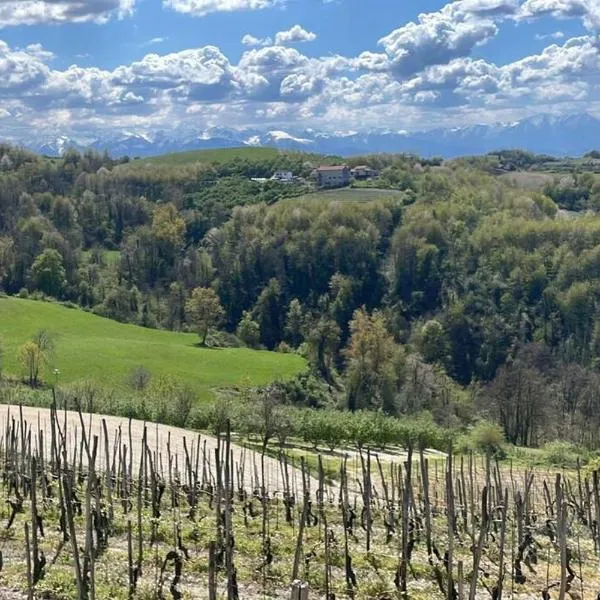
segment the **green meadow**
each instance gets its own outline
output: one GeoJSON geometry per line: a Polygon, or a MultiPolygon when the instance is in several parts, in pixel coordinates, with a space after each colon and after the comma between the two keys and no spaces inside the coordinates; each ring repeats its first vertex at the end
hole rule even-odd
{"type": "Polygon", "coordinates": [[[150,167],[154,165],[167,166],[179,166],[202,162],[203,163],[226,163],[236,159],[256,160],[271,159],[279,155],[279,150],[275,148],[261,147],[242,147],[238,148],[230,148],[197,150],[160,155],[156,157],[152,157],[135,160],[120,168],[150,167]]]}
{"type": "Polygon", "coordinates": [[[0,297],[0,336],[4,350],[4,369],[8,374],[17,375],[21,372],[17,357],[18,347],[42,328],[50,333],[56,345],[52,360],[43,377],[47,381],[53,381],[53,368],[60,370],[59,381],[64,383],[90,379],[104,385],[119,387],[124,386],[128,376],[135,367],[142,366],[155,377],[168,375],[189,383],[197,390],[201,400],[209,400],[214,389],[230,387],[251,387],[294,376],[305,368],[304,359],[297,355],[237,348],[199,348],[197,335],[150,329],[128,324],[123,324],[77,309],[67,308],[59,304],[8,297],[0,297]]]}

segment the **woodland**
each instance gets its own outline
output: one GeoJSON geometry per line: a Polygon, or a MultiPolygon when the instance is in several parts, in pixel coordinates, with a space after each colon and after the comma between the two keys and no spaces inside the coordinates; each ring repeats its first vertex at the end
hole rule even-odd
{"type": "MultiPolygon", "coordinates": [[[[422,420],[445,429],[465,430],[484,420],[499,428],[508,444],[535,447],[559,439],[596,451],[600,443],[600,216],[600,183],[591,172],[551,173],[537,190],[502,178],[502,173],[518,171],[525,176],[549,159],[514,151],[444,162],[407,155],[376,155],[351,158],[348,165],[367,164],[381,172],[377,181],[356,184],[356,201],[336,201],[318,193],[306,194],[306,187],[255,181],[281,169],[308,178],[315,164],[342,160],[287,152],[220,162],[184,164],[154,162],[148,169],[132,160],[70,150],[57,160],[4,144],[0,148],[0,287],[5,295],[59,302],[125,323],[199,334],[200,346],[242,346],[303,355],[308,361],[307,371],[289,381],[276,383],[278,402],[293,409],[363,412],[422,420]],[[360,186],[391,191],[361,202],[360,186]]],[[[27,384],[48,384],[52,375],[47,374],[27,384]]]]}

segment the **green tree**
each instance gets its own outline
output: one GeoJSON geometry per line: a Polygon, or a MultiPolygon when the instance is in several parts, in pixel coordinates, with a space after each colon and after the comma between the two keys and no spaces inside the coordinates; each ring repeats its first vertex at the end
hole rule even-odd
{"type": "Polygon", "coordinates": [[[250,312],[244,311],[242,318],[239,323],[236,332],[237,337],[247,346],[250,348],[257,348],[260,343],[260,328],[257,322],[253,320],[250,312]]]}
{"type": "Polygon", "coordinates": [[[186,314],[189,322],[193,328],[200,336],[200,344],[204,347],[209,330],[218,326],[221,322],[225,314],[218,297],[215,291],[211,288],[195,288],[192,292],[191,296],[186,303],[186,314]]]}
{"type": "Polygon", "coordinates": [[[398,376],[396,369],[396,359],[399,354],[399,349],[387,328],[383,315],[376,311],[370,316],[364,308],[356,310],[350,325],[351,338],[345,352],[348,363],[346,374],[347,404],[349,409],[354,410],[365,408],[383,409],[387,412],[393,412],[395,396],[397,390],[398,376]]]}
{"type": "Polygon", "coordinates": [[[277,279],[272,278],[260,294],[253,310],[254,317],[260,327],[261,339],[267,348],[272,349],[276,347],[281,338],[282,331],[281,324],[281,290],[280,285],[277,279]]]}
{"type": "Polygon", "coordinates": [[[18,360],[22,367],[25,379],[29,385],[33,387],[38,385],[40,380],[40,373],[43,367],[48,365],[54,348],[53,340],[45,330],[41,330],[36,333],[32,339],[24,343],[18,350],[18,360]]]}
{"type": "Polygon", "coordinates": [[[324,316],[316,320],[312,321],[306,325],[306,333],[305,337],[308,349],[309,358],[313,366],[320,375],[329,382],[333,382],[335,362],[336,354],[340,344],[340,328],[333,320],[324,316]]]}
{"type": "Polygon", "coordinates": [[[290,302],[285,321],[285,332],[287,341],[295,348],[296,348],[302,343],[304,322],[304,313],[301,302],[296,298],[290,302]]]}
{"type": "Polygon", "coordinates": [[[426,362],[435,362],[442,361],[445,357],[447,353],[447,343],[443,327],[439,321],[435,319],[431,319],[424,324],[420,331],[419,348],[423,357],[426,362]]]}
{"type": "Polygon", "coordinates": [[[47,248],[40,254],[36,258],[31,268],[30,275],[31,280],[34,286],[49,296],[60,297],[61,294],[66,284],[66,273],[63,264],[63,257],[56,249],[47,248]]]}

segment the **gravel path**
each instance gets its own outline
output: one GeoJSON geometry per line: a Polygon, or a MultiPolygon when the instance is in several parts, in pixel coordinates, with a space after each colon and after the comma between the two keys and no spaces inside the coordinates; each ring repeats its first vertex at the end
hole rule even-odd
{"type": "MultiPolygon", "coordinates": [[[[178,467],[181,474],[185,472],[186,455],[184,445],[185,440],[191,461],[195,463],[198,454],[200,474],[202,470],[203,456],[209,462],[214,474],[215,456],[217,441],[215,437],[180,428],[111,416],[84,413],[83,417],[86,433],[98,436],[98,467],[105,469],[104,435],[102,422],[106,421],[109,443],[109,455],[112,462],[116,439],[120,439],[120,444],[133,447],[132,470],[135,474],[138,470],[144,430],[146,426],[148,446],[156,457],[165,477],[168,477],[168,466],[169,446],[174,468],[178,467]]],[[[4,438],[7,417],[20,421],[20,409],[24,419],[32,429],[32,444],[37,445],[38,422],[45,435],[45,455],[49,457],[50,427],[50,409],[10,405],[0,405],[0,436],[4,438]]],[[[243,478],[243,485],[250,492],[260,484],[261,456],[258,452],[232,444],[235,478],[243,478]]],[[[70,457],[79,452],[82,428],[79,413],[72,411],[59,411],[60,427],[68,432],[68,444],[70,457]]],[[[283,491],[281,467],[278,460],[265,456],[265,477],[267,489],[272,493],[283,491]]],[[[335,455],[341,460],[344,453],[348,458],[349,486],[353,492],[359,489],[358,481],[362,481],[359,455],[355,450],[345,449],[335,455]]],[[[405,452],[388,450],[372,454],[373,461],[372,470],[373,481],[376,485],[379,477],[375,461],[376,454],[383,463],[403,464],[407,457],[405,452]]],[[[297,494],[301,492],[302,480],[301,469],[290,467],[290,484],[297,494]]],[[[427,456],[434,459],[443,457],[444,453],[428,450],[427,456]]],[[[318,481],[312,476],[310,485],[314,492],[318,487],[318,481]]],[[[337,483],[328,486],[330,493],[335,495],[338,490],[337,483]]]]}
{"type": "MultiPolygon", "coordinates": [[[[105,467],[104,435],[102,421],[106,421],[109,443],[109,452],[111,462],[114,450],[115,440],[120,439],[120,444],[130,446],[130,434],[133,451],[132,460],[132,471],[138,472],[144,430],[146,426],[148,447],[158,458],[158,464],[162,464],[164,475],[168,477],[168,467],[169,445],[174,467],[178,465],[180,473],[184,472],[186,457],[184,446],[185,441],[191,460],[194,464],[198,453],[200,472],[204,455],[214,469],[217,441],[215,437],[179,428],[117,417],[84,413],[83,417],[86,433],[98,436],[98,464],[101,468],[105,467]],[[197,453],[198,443],[201,449],[197,453]]],[[[251,490],[255,481],[253,474],[260,475],[261,458],[259,453],[232,444],[232,451],[236,474],[243,468],[244,487],[251,490]]],[[[22,406],[23,419],[32,429],[32,443],[37,447],[38,422],[44,433],[45,456],[49,456],[49,446],[51,434],[51,417],[49,409],[22,406]]],[[[61,429],[66,430],[70,457],[79,450],[82,428],[79,413],[72,411],[59,411],[59,420],[61,429]]],[[[282,490],[280,461],[265,456],[265,470],[267,487],[272,492],[282,490]]],[[[13,405],[0,405],[0,435],[4,436],[8,418],[20,421],[20,407],[13,405]]],[[[293,475],[300,485],[301,475],[293,469],[293,475]]]]}

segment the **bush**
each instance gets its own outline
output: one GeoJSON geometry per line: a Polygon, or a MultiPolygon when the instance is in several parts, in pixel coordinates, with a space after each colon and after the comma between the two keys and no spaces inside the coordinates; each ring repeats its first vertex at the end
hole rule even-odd
{"type": "Polygon", "coordinates": [[[73,309],[78,309],[79,307],[77,304],[71,301],[62,301],[64,302],[60,302],[60,305],[66,308],[73,309]]]}
{"type": "Polygon", "coordinates": [[[29,293],[27,289],[28,288],[23,287],[19,290],[18,294],[19,298],[24,299],[30,298],[29,297],[29,293]]]}
{"type": "Polygon", "coordinates": [[[494,455],[504,455],[503,445],[505,441],[503,429],[496,424],[485,421],[481,421],[473,427],[470,433],[470,437],[473,449],[483,452],[489,452],[494,455]]]}
{"type": "Polygon", "coordinates": [[[243,345],[236,335],[225,331],[210,331],[207,336],[206,345],[215,348],[238,348],[243,346],[243,345]]]}
{"type": "Polygon", "coordinates": [[[141,365],[134,368],[130,373],[127,380],[129,386],[134,390],[138,392],[142,392],[146,390],[151,382],[152,376],[151,372],[143,366],[141,365]]]}
{"type": "Polygon", "coordinates": [[[555,467],[568,468],[572,468],[576,467],[578,458],[584,462],[586,461],[587,457],[583,455],[578,447],[571,443],[563,441],[556,441],[545,444],[542,448],[541,456],[544,464],[555,467]]]}
{"type": "Polygon", "coordinates": [[[248,311],[244,311],[242,318],[237,326],[236,335],[248,348],[258,348],[260,344],[260,328],[258,323],[252,319],[252,314],[248,311]]]}

